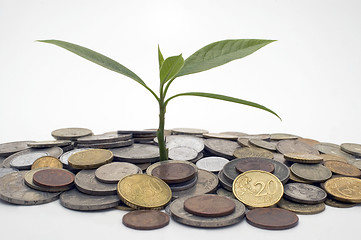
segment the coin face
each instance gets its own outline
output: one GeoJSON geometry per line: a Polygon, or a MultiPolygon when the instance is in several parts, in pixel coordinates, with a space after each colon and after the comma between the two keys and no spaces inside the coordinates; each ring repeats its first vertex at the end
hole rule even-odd
{"type": "Polygon", "coordinates": [[[329,194],[334,198],[340,201],[355,203],[361,203],[361,179],[349,177],[337,177],[339,178],[334,178],[330,179],[325,182],[324,187],[327,193],[329,194]]]}
{"type": "Polygon", "coordinates": [[[195,159],[198,155],[199,152],[192,148],[183,146],[178,146],[180,147],[175,147],[168,149],[168,155],[169,159],[177,160],[181,160],[188,161],[195,159]]]}
{"type": "Polygon", "coordinates": [[[332,174],[330,170],[322,165],[318,164],[308,164],[294,163],[290,168],[293,174],[302,179],[307,180],[313,182],[323,182],[330,178],[331,178],[332,174]]]}
{"type": "Polygon", "coordinates": [[[234,180],[233,185],[233,192],[236,198],[243,203],[248,206],[255,207],[267,207],[275,205],[281,198],[283,194],[283,186],[281,182],[277,177],[270,173],[258,170],[252,170],[241,174],[234,180]]]}
{"type": "Polygon", "coordinates": [[[278,143],[276,147],[278,149],[276,150],[283,154],[290,153],[295,153],[312,154],[317,155],[320,153],[315,148],[303,142],[296,140],[283,140],[279,142],[278,143]]]}
{"type": "Polygon", "coordinates": [[[358,157],[361,157],[361,144],[349,143],[344,143],[340,145],[341,149],[342,150],[348,153],[358,157]]]}
{"type": "Polygon", "coordinates": [[[207,157],[203,158],[196,162],[196,166],[200,169],[201,169],[213,172],[218,172],[222,170],[225,164],[226,164],[230,161],[227,159],[222,157],[218,157],[215,156],[211,157],[207,157]]]}
{"type": "Polygon", "coordinates": [[[312,214],[316,214],[321,212],[325,210],[325,203],[311,204],[305,204],[288,201],[282,198],[278,204],[277,205],[278,207],[283,209],[288,210],[297,214],[308,214],[306,215],[312,214]]]}
{"type": "Polygon", "coordinates": [[[127,205],[136,209],[159,209],[166,205],[171,199],[172,195],[171,189],[169,187],[165,182],[158,178],[145,174],[135,174],[124,177],[120,180],[117,186],[117,191],[120,198],[127,205]]]}
{"type": "Polygon", "coordinates": [[[240,147],[240,146],[237,142],[228,140],[220,139],[206,139],[204,143],[205,143],[205,148],[210,152],[216,155],[217,156],[228,158],[233,158],[233,154],[236,149],[240,147]]]}
{"type": "Polygon", "coordinates": [[[38,185],[34,183],[33,178],[34,174],[39,171],[44,170],[41,168],[39,169],[35,169],[28,171],[27,172],[24,177],[24,183],[29,187],[35,190],[41,191],[44,192],[51,192],[58,193],[69,190],[70,189],[74,186],[72,185],[70,185],[62,187],[47,187],[38,185]]]}
{"type": "Polygon", "coordinates": [[[39,158],[45,156],[47,156],[47,153],[43,152],[25,152],[22,154],[17,155],[19,156],[14,157],[12,161],[10,163],[11,167],[16,168],[20,170],[25,170],[30,169],[33,163],[39,158]]]}
{"type": "Polygon", "coordinates": [[[47,168],[36,172],[33,176],[33,181],[36,185],[46,187],[55,187],[53,188],[61,187],[65,187],[73,184],[74,180],[74,174],[64,169],[51,168],[47,168]]]}
{"type": "Polygon", "coordinates": [[[56,139],[59,140],[75,140],[81,137],[83,137],[88,136],[93,134],[91,130],[84,128],[61,128],[63,129],[59,129],[52,131],[51,135],[56,139]]]}
{"type": "Polygon", "coordinates": [[[74,149],[67,152],[65,152],[61,155],[59,160],[65,165],[67,166],[68,164],[68,160],[70,156],[77,152],[84,151],[84,150],[88,150],[91,148],[76,148],[78,149],[74,149]]]}
{"type": "Polygon", "coordinates": [[[113,152],[114,158],[120,161],[125,161],[133,163],[141,163],[154,162],[159,160],[159,150],[158,146],[146,144],[132,144],[134,145],[127,147],[109,149],[113,152]]]}
{"type": "Polygon", "coordinates": [[[68,162],[69,166],[70,166],[77,169],[93,169],[110,162],[113,160],[113,154],[111,151],[103,149],[91,149],[82,151],[73,154],[68,158],[68,162]]]}
{"type": "Polygon", "coordinates": [[[298,218],[296,214],[290,211],[284,209],[276,208],[259,208],[248,211],[246,215],[247,222],[256,227],[265,229],[276,230],[288,229],[296,226],[298,222],[298,218]]]}
{"type": "Polygon", "coordinates": [[[63,166],[61,162],[57,158],[50,156],[44,156],[39,158],[32,164],[31,169],[36,169],[48,167],[51,168],[62,168],[63,166]]]}
{"type": "Polygon", "coordinates": [[[29,148],[28,143],[30,143],[33,141],[15,141],[17,142],[12,142],[4,143],[0,144],[0,156],[3,157],[7,157],[14,153],[24,150],[29,148]]]}
{"type": "Polygon", "coordinates": [[[315,148],[320,152],[324,154],[336,155],[337,156],[345,158],[348,161],[346,162],[351,162],[355,161],[355,157],[341,150],[340,146],[335,144],[323,143],[321,143],[314,146],[314,148],[315,148]]]}
{"type": "Polygon", "coordinates": [[[327,196],[326,192],[322,189],[318,187],[309,184],[299,183],[289,183],[284,186],[284,196],[289,199],[295,202],[309,204],[315,204],[319,203],[324,202],[327,196]]]}
{"type": "Polygon", "coordinates": [[[178,147],[188,147],[193,149],[198,152],[199,152],[203,151],[204,147],[204,140],[201,138],[195,136],[179,135],[172,135],[166,137],[166,146],[169,150],[170,149],[178,147]]]}
{"type": "Polygon", "coordinates": [[[95,174],[96,178],[101,182],[106,183],[118,183],[120,179],[121,179],[126,176],[133,174],[142,173],[142,171],[140,168],[133,164],[125,162],[113,162],[102,166],[97,169],[96,168],[95,174]]]}
{"type": "Polygon", "coordinates": [[[169,162],[169,163],[159,165],[152,170],[151,175],[152,175],[161,179],[167,183],[178,183],[187,181],[193,178],[197,172],[196,172],[194,168],[188,164],[182,163],[173,163],[169,162]]]}
{"type": "Polygon", "coordinates": [[[361,175],[361,171],[356,167],[350,164],[338,161],[331,161],[331,160],[324,163],[324,166],[331,170],[334,174],[337,174],[350,177],[354,177],[359,178],[361,175]]]}
{"type": "Polygon", "coordinates": [[[239,158],[249,158],[253,157],[264,158],[273,159],[273,153],[267,150],[259,148],[251,147],[244,147],[242,148],[237,148],[234,152],[234,157],[239,158]]]}
{"type": "Polygon", "coordinates": [[[128,213],[124,215],[122,221],[124,225],[130,228],[131,228],[139,230],[149,230],[158,229],[167,226],[169,223],[170,219],[169,215],[160,211],[154,210],[136,210],[128,213]]]}
{"type": "Polygon", "coordinates": [[[249,139],[249,143],[254,146],[268,150],[272,151],[276,151],[276,147],[277,143],[275,142],[269,142],[264,140],[258,139],[249,139]]]}
{"type": "Polygon", "coordinates": [[[275,169],[274,164],[267,159],[265,158],[245,158],[240,161],[239,161],[235,167],[238,172],[241,173],[251,170],[260,170],[272,173],[275,169]]]}
{"type": "Polygon", "coordinates": [[[94,170],[82,170],[78,172],[75,176],[75,184],[78,190],[86,194],[93,195],[113,195],[117,193],[117,184],[102,183],[96,179],[95,172],[96,170],[92,169],[94,170]]]}

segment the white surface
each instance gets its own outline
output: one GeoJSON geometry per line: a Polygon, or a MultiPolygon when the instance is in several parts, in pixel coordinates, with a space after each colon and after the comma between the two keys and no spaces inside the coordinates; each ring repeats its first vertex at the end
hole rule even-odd
{"type": "MultiPolygon", "coordinates": [[[[170,94],[186,91],[200,91],[218,93],[241,98],[259,103],[272,109],[282,117],[282,122],[267,112],[235,104],[193,97],[178,98],[170,102],[167,110],[166,128],[185,127],[204,128],[212,132],[231,131],[240,131],[248,133],[267,133],[282,132],[291,133],[325,142],[341,143],[348,142],[361,143],[359,124],[361,119],[361,103],[359,99],[361,71],[361,23],[359,14],[361,6],[360,1],[294,1],[290,0],[242,1],[225,0],[221,1],[76,1],[72,0],[54,1],[40,1],[0,0],[0,107],[1,111],[0,142],[23,140],[50,140],[52,130],[65,127],[87,127],[98,133],[122,129],[157,128],[158,115],[156,103],[152,96],[137,83],[120,75],[97,66],[55,46],[34,42],[38,39],[59,39],[79,44],[100,52],[118,61],[136,73],[154,90],[158,89],[157,45],[159,44],[165,57],[182,53],[185,58],[208,43],[225,39],[248,38],[274,39],[278,40],[248,57],[207,72],[192,75],[176,79],[170,89],[170,94]]],[[[230,237],[279,239],[283,238],[302,239],[307,238],[318,239],[354,236],[358,233],[360,207],[349,209],[336,209],[328,207],[324,213],[311,216],[300,216],[299,227],[286,231],[267,231],[254,228],[245,222],[228,228],[213,230],[189,228],[172,221],[169,226],[160,230],[144,232],[127,229],[121,223],[122,211],[109,211],[98,213],[85,213],[72,211],[62,208],[58,202],[32,207],[15,206],[0,202],[0,223],[3,235],[9,233],[13,239],[80,236],[89,239],[99,239],[105,236],[126,238],[139,237],[150,239],[184,239],[198,237],[206,239],[215,239],[230,237]]]]}

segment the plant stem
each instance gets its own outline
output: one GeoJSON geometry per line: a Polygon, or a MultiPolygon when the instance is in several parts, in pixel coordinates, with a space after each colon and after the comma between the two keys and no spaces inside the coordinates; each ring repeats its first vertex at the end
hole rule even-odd
{"type": "Polygon", "coordinates": [[[168,160],[168,151],[165,144],[164,129],[165,123],[165,119],[166,105],[164,104],[164,100],[162,97],[159,102],[159,127],[157,133],[158,142],[160,157],[160,161],[163,161],[168,160]]]}

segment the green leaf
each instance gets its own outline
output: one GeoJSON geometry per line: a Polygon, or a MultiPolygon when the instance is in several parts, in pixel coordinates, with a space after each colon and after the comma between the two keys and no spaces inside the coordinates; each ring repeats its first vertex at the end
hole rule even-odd
{"type": "Polygon", "coordinates": [[[186,93],[181,93],[173,96],[169,98],[166,102],[166,104],[172,99],[176,97],[183,96],[194,96],[210,98],[227,101],[245,105],[257,108],[267,111],[273,114],[279,118],[281,120],[282,120],[275,112],[267,108],[266,107],[256,103],[240,99],[222,95],[210,93],[196,92],[188,92],[186,93]]]}
{"type": "Polygon", "coordinates": [[[184,60],[182,56],[182,54],[178,55],[180,56],[173,56],[166,59],[163,63],[160,69],[160,79],[161,83],[165,83],[169,80],[175,77],[177,74],[182,68],[184,64],[184,60]]]}
{"type": "Polygon", "coordinates": [[[158,54],[159,68],[160,69],[164,61],[163,55],[162,55],[159,45],[158,46],[158,54]]]}
{"type": "Polygon", "coordinates": [[[97,64],[108,69],[126,76],[136,81],[147,88],[149,91],[149,89],[143,81],[143,80],[130,70],[119,63],[115,61],[110,58],[103,55],[87,48],[78,45],[63,41],[57,40],[38,40],[38,42],[41,42],[53,44],[63,48],[77,55],[97,64]]]}
{"type": "Polygon", "coordinates": [[[236,40],[225,40],[213,43],[206,46],[197,51],[185,60],[184,66],[180,72],[178,73],[177,77],[204,71],[208,70],[212,68],[220,66],[234,60],[242,58],[249,55],[254,52],[266,45],[275,41],[273,40],[247,39],[240,39],[236,40]]]}

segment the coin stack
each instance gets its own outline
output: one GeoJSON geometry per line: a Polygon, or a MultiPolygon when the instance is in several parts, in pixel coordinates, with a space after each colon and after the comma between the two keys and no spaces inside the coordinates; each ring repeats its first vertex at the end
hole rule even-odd
{"type": "Polygon", "coordinates": [[[156,137],[157,131],[155,130],[118,130],[117,133],[120,134],[132,134],[133,138],[133,141],[136,143],[153,143],[153,139],[156,137]]]}

